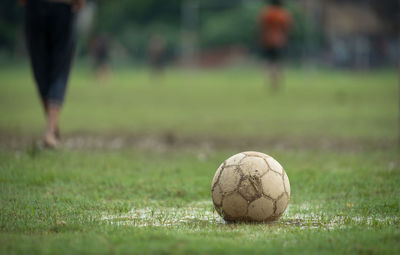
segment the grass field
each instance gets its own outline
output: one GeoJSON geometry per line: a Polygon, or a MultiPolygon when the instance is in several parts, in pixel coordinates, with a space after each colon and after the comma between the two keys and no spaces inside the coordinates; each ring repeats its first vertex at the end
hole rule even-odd
{"type": "Polygon", "coordinates": [[[150,79],[146,70],[116,70],[104,81],[95,80],[86,69],[75,68],[61,122],[65,146],[59,151],[40,150],[33,142],[41,136],[44,125],[41,109],[27,68],[10,67],[0,70],[0,254],[69,254],[74,253],[97,254],[305,254],[397,254],[400,250],[400,161],[397,140],[398,89],[396,73],[390,70],[360,73],[333,71],[292,70],[287,73],[285,90],[275,95],[270,94],[263,84],[263,73],[252,68],[189,72],[169,70],[161,84],[150,79]],[[211,180],[219,164],[229,156],[243,150],[257,150],[270,154],[283,164],[291,183],[291,199],[289,207],[281,219],[274,224],[226,224],[214,213],[210,192],[211,180]]]}

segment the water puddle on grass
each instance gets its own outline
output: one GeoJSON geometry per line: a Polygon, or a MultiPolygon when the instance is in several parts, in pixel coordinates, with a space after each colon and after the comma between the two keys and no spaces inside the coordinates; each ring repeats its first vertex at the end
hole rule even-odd
{"type": "MultiPolygon", "coordinates": [[[[208,201],[200,201],[181,208],[158,207],[132,208],[129,212],[122,214],[103,214],[101,220],[114,225],[142,227],[150,226],[163,227],[182,225],[195,225],[199,226],[214,225],[222,225],[227,224],[218,214],[213,208],[212,203],[208,201]]],[[[303,229],[323,229],[328,230],[345,228],[357,225],[371,226],[376,226],[399,225],[399,217],[361,216],[334,215],[328,216],[322,213],[320,214],[313,212],[316,208],[310,209],[306,205],[302,205],[291,205],[280,220],[267,224],[268,226],[275,227],[279,229],[283,229],[289,227],[299,227],[303,229]]]]}
{"type": "Polygon", "coordinates": [[[121,225],[131,225],[139,227],[152,226],[169,226],[183,224],[191,224],[195,223],[199,224],[203,223],[208,224],[224,224],[225,222],[218,214],[215,210],[211,210],[207,208],[195,207],[189,206],[191,207],[177,208],[171,208],[165,207],[156,209],[152,207],[138,208],[132,208],[128,213],[117,215],[104,214],[101,219],[112,224],[121,225]]]}
{"type": "Polygon", "coordinates": [[[399,225],[399,216],[388,216],[384,217],[378,216],[352,216],[338,215],[328,216],[321,214],[304,214],[298,213],[291,217],[283,217],[279,223],[288,226],[297,226],[303,229],[307,228],[308,229],[319,228],[332,230],[335,229],[341,229],[350,227],[355,226],[367,226],[371,227],[376,226],[380,226],[399,225]]]}

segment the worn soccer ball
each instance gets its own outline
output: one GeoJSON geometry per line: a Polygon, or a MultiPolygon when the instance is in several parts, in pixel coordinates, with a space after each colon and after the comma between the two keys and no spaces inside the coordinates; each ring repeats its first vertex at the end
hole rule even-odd
{"type": "Polygon", "coordinates": [[[250,151],[236,154],[224,161],[217,170],[212,182],[212,199],[217,212],[228,222],[252,221],[259,222],[268,222],[277,220],[283,214],[286,209],[290,199],[290,185],[288,177],[282,166],[272,157],[263,153],[250,151]]]}

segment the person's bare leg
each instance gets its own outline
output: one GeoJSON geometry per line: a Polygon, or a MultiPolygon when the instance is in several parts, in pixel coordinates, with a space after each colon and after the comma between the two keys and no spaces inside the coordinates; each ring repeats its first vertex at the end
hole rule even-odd
{"type": "MultiPolygon", "coordinates": [[[[45,115],[47,121],[48,118],[48,103],[44,100],[42,100],[42,105],[45,115]]],[[[60,140],[61,137],[59,129],[58,122],[55,130],[55,135],[58,140],[60,140]]]]}
{"type": "Polygon", "coordinates": [[[48,111],[48,106],[47,102],[43,99],[41,100],[43,109],[46,117],[47,117],[48,111]]]}
{"type": "Polygon", "coordinates": [[[268,87],[272,86],[270,85],[271,81],[271,64],[266,62],[265,62],[263,67],[265,71],[265,81],[264,79],[265,85],[265,89],[268,89],[268,87]]]}
{"type": "Polygon", "coordinates": [[[280,90],[281,82],[281,66],[277,63],[271,63],[269,66],[270,84],[271,91],[276,92],[279,90],[280,90]]]}
{"type": "Polygon", "coordinates": [[[45,138],[45,144],[50,147],[55,148],[59,145],[59,140],[57,136],[58,128],[58,123],[60,111],[60,106],[56,104],[53,104],[49,103],[47,107],[47,124],[45,138]]]}

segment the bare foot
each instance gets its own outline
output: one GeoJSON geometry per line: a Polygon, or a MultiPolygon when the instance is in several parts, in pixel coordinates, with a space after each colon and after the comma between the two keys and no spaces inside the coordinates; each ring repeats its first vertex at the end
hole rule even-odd
{"type": "Polygon", "coordinates": [[[57,125],[55,132],[55,136],[58,141],[60,141],[61,137],[60,131],[58,126],[57,125]]]}
{"type": "Polygon", "coordinates": [[[45,147],[49,148],[50,149],[57,149],[59,146],[59,141],[54,133],[47,132],[45,135],[44,139],[44,143],[45,147]]]}

